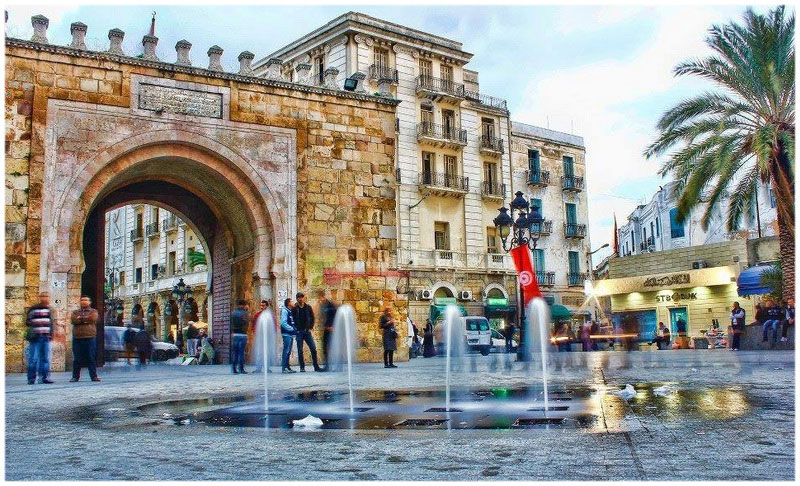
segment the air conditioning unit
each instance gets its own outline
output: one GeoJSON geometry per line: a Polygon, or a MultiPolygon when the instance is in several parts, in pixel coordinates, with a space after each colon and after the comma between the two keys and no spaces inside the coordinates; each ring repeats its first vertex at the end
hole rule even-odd
{"type": "Polygon", "coordinates": [[[463,301],[471,301],[473,300],[473,296],[472,291],[460,291],[459,294],[459,299],[463,301]]]}
{"type": "Polygon", "coordinates": [[[423,289],[425,290],[420,290],[418,294],[420,300],[431,300],[433,297],[433,291],[429,289],[423,289]]]}
{"type": "Polygon", "coordinates": [[[706,268],[707,266],[706,262],[702,260],[698,260],[693,262],[692,263],[692,269],[696,270],[699,269],[706,268]]]}

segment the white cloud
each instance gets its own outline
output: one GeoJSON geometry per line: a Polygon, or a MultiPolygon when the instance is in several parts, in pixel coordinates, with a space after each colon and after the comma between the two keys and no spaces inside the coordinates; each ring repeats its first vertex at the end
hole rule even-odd
{"type": "Polygon", "coordinates": [[[31,25],[31,17],[36,15],[41,14],[48,18],[50,29],[59,24],[68,13],[77,10],[78,6],[48,5],[10,5],[6,8],[9,18],[8,17],[7,29],[10,36],[25,39],[30,38],[33,33],[33,29],[31,25]]]}

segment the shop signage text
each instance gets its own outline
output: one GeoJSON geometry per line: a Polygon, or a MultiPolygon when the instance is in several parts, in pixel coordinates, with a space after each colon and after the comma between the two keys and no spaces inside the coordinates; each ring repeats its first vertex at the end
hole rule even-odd
{"type": "Polygon", "coordinates": [[[696,291],[691,293],[678,293],[658,295],[656,297],[656,302],[667,302],[683,300],[697,300],[697,295],[696,291]]]}
{"type": "Polygon", "coordinates": [[[686,284],[690,283],[690,274],[686,273],[670,275],[659,277],[651,277],[645,280],[643,287],[655,287],[675,285],[686,284]]]}

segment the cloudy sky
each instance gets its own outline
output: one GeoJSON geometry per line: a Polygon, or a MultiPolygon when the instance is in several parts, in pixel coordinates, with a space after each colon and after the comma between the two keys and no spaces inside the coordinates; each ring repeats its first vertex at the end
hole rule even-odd
{"type": "MultiPolygon", "coordinates": [[[[87,38],[90,48],[106,48],[108,30],[117,26],[126,32],[126,52],[140,52],[140,40],[149,27],[151,11],[156,11],[160,58],[174,59],[174,44],[183,37],[193,44],[192,55],[195,66],[207,64],[206,49],[216,43],[225,49],[223,64],[233,71],[238,53],[246,49],[255,53],[257,59],[351,9],[462,42],[465,50],[475,55],[469,67],[479,71],[481,92],[507,99],[514,120],[583,135],[587,149],[587,178],[592,248],[611,241],[614,212],[621,225],[635,206],[648,200],[663,181],[657,174],[659,161],[644,161],[640,153],[654,136],[654,126],[661,113],[681,99],[708,88],[706,84],[688,79],[674,79],[672,69],[679,61],[708,54],[703,41],[710,25],[741,18],[744,6],[669,7],[533,6],[482,7],[478,6],[311,6],[293,7],[271,6],[155,6],[9,7],[8,33],[15,37],[30,38],[30,16],[40,12],[50,18],[49,39],[51,43],[69,44],[69,23],[79,20],[89,25],[87,38]]],[[[594,255],[597,262],[608,254],[606,249],[594,255]]]]}

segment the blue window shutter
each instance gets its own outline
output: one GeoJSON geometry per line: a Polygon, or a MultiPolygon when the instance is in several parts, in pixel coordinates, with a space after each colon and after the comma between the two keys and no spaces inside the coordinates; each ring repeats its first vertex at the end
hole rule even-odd
{"type": "Polygon", "coordinates": [[[576,209],[576,205],[572,203],[565,203],[566,219],[567,224],[576,224],[577,222],[576,209]]]}
{"type": "Polygon", "coordinates": [[[677,221],[677,215],[678,211],[677,208],[672,208],[670,211],[670,221],[671,237],[674,238],[685,237],[684,224],[677,221]]]}
{"type": "Polygon", "coordinates": [[[571,274],[580,273],[579,257],[579,253],[571,250],[568,254],[569,267],[569,271],[571,274]]]}

